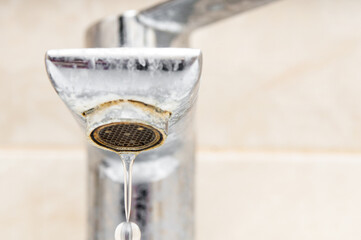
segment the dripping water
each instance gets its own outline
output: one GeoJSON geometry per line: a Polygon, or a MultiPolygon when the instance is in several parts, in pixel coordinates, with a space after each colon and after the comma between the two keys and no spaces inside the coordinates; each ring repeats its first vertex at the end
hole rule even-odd
{"type": "Polygon", "coordinates": [[[120,153],[119,155],[121,160],[123,164],[124,172],[124,205],[126,221],[119,224],[115,231],[115,240],[140,240],[141,234],[139,227],[134,223],[130,221],[131,206],[132,192],[132,167],[135,159],[138,153],[120,153]]]}

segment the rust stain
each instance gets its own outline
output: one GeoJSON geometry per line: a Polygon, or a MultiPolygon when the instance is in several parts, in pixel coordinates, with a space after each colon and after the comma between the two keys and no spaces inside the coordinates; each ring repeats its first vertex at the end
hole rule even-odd
{"type": "Polygon", "coordinates": [[[129,99],[116,99],[118,100],[114,100],[106,102],[100,104],[95,107],[89,109],[83,112],[82,111],[82,116],[85,117],[93,113],[93,112],[107,108],[111,106],[119,104],[119,103],[128,102],[140,108],[145,111],[152,113],[156,112],[156,113],[160,114],[164,117],[169,117],[171,116],[171,112],[164,110],[163,110],[160,108],[140,101],[129,99]]]}
{"type": "Polygon", "coordinates": [[[151,112],[155,112],[160,114],[164,116],[162,117],[169,117],[171,116],[171,112],[164,110],[161,109],[161,108],[148,104],[145,103],[140,101],[128,99],[127,101],[138,107],[143,109],[144,111],[151,112]]]}

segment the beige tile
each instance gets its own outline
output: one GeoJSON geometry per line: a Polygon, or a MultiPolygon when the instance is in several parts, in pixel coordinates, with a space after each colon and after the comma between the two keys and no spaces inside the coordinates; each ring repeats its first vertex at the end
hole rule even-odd
{"type": "Polygon", "coordinates": [[[65,153],[54,151],[25,151],[19,150],[9,151],[5,151],[0,150],[0,189],[1,193],[0,216],[0,230],[2,239],[14,240],[18,239],[41,240],[51,239],[58,240],[74,240],[85,239],[85,193],[86,189],[85,184],[86,179],[85,172],[86,167],[83,154],[79,151],[74,151],[65,153]]]}
{"type": "Polygon", "coordinates": [[[361,99],[360,95],[361,89],[359,69],[358,65],[361,60],[361,32],[356,30],[361,27],[361,16],[358,12],[361,7],[361,1],[295,1],[279,1],[279,2],[201,30],[193,36],[192,46],[202,48],[204,55],[204,65],[198,111],[199,141],[202,146],[212,146],[248,149],[258,149],[359,150],[361,146],[361,99]]]}
{"type": "Polygon", "coordinates": [[[342,239],[360,239],[361,233],[359,226],[361,222],[361,191],[359,187],[361,166],[361,155],[353,155],[297,154],[293,153],[283,154],[261,153],[211,152],[205,153],[201,152],[199,156],[197,186],[197,225],[198,239],[259,239],[296,240],[313,239],[317,240],[342,239]]]}

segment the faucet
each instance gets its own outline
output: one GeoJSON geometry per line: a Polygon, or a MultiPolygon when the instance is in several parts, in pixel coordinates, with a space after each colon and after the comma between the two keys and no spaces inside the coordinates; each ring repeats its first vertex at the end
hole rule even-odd
{"type": "Polygon", "coordinates": [[[265,4],[275,0],[172,0],[141,11],[128,11],[119,16],[112,16],[103,19],[91,26],[86,33],[86,49],[48,50],[45,60],[48,75],[55,90],[83,129],[88,140],[88,240],[112,240],[116,226],[124,220],[123,166],[118,156],[109,150],[120,151],[124,148],[128,151],[142,151],[134,162],[133,171],[133,192],[131,220],[139,225],[143,240],[173,240],[194,239],[194,180],[195,134],[194,116],[201,69],[201,50],[187,48],[189,36],[193,30],[214,22],[265,4]],[[118,137],[121,131],[131,133],[128,137],[118,137]]]}

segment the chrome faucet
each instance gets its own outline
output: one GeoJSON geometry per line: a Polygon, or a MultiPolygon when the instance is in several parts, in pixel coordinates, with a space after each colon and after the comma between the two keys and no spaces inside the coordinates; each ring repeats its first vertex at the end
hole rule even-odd
{"type": "Polygon", "coordinates": [[[136,159],[133,168],[133,196],[131,220],[139,225],[143,240],[175,240],[194,239],[194,166],[195,144],[194,113],[201,70],[201,54],[199,50],[177,47],[188,47],[188,35],[194,30],[205,25],[273,1],[274,0],[172,0],[142,11],[128,11],[119,16],[107,17],[90,27],[87,32],[86,41],[87,49],[51,50],[47,52],[46,59],[47,72],[56,91],[83,128],[89,141],[88,148],[88,240],[111,240],[117,225],[124,220],[123,170],[121,161],[117,155],[104,149],[110,147],[116,150],[125,147],[129,149],[137,148],[143,152],[136,159]],[[113,131],[114,127],[126,127],[141,131],[143,138],[134,138],[132,147],[104,134],[113,131]],[[144,135],[144,129],[149,130],[149,135],[144,135]]]}

